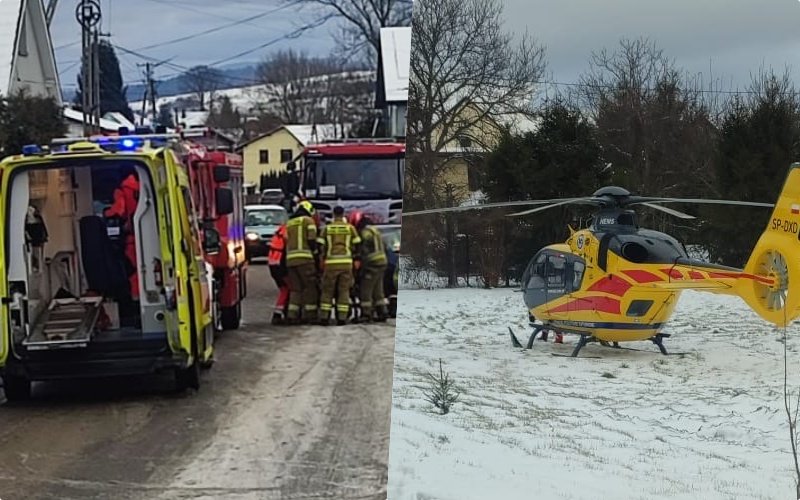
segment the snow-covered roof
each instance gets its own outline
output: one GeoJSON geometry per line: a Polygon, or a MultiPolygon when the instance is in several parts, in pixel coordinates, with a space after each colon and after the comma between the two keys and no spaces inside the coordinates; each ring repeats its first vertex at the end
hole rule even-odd
{"type": "MultiPolygon", "coordinates": [[[[68,120],[83,123],[83,113],[78,110],[70,108],[64,108],[63,112],[63,116],[68,120]]],[[[119,128],[127,125],[121,125],[115,121],[104,118],[100,118],[100,127],[105,131],[114,132],[118,132],[119,128]]],[[[2,4],[1,0],[0,4],[2,4]]]]}
{"type": "Polygon", "coordinates": [[[291,124],[287,125],[282,125],[242,143],[236,147],[242,148],[265,137],[270,136],[282,130],[288,131],[301,145],[305,146],[314,142],[321,142],[327,140],[338,139],[348,134],[352,128],[352,124],[320,124],[314,125],[291,124]],[[315,131],[312,129],[316,127],[315,131]]]}
{"type": "Polygon", "coordinates": [[[22,0],[0,0],[0,94],[7,95],[10,87],[12,63],[14,58],[15,47],[15,43],[22,11],[22,0]]]}
{"type": "Polygon", "coordinates": [[[118,112],[108,112],[101,118],[117,123],[119,127],[125,127],[131,130],[135,129],[136,125],[128,120],[122,113],[118,112]]]}
{"type": "MultiPolygon", "coordinates": [[[[285,128],[304,146],[314,142],[318,142],[326,140],[342,138],[342,125],[328,124],[318,124],[316,125],[284,125],[285,128]]],[[[344,126],[344,135],[346,135],[350,127],[347,125],[344,126]]]]}
{"type": "Polygon", "coordinates": [[[185,111],[185,118],[182,113],[178,120],[180,124],[184,124],[186,128],[201,127],[205,126],[208,119],[209,113],[208,111],[185,111]]]}
{"type": "Polygon", "coordinates": [[[410,64],[411,34],[411,27],[391,27],[387,28],[381,28],[380,33],[381,55],[385,96],[386,102],[399,102],[408,100],[408,95],[410,64]]]}

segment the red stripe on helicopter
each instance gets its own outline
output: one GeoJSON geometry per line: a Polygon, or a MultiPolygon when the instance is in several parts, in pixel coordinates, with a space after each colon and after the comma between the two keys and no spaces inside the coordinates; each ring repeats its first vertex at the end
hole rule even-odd
{"type": "Polygon", "coordinates": [[[622,297],[632,286],[631,284],[619,277],[613,275],[609,275],[594,283],[586,291],[599,292],[603,292],[613,294],[622,297]]]}
{"type": "Polygon", "coordinates": [[[705,277],[702,273],[695,271],[689,271],[689,275],[691,279],[705,279],[705,277]]]}
{"type": "Polygon", "coordinates": [[[639,270],[629,270],[623,272],[635,280],[639,283],[659,282],[664,280],[660,277],[654,274],[647,271],[639,270]]]}
{"type": "Polygon", "coordinates": [[[739,273],[717,272],[709,272],[709,277],[714,278],[739,278],[750,279],[766,284],[772,284],[773,280],[769,278],[764,277],[746,273],[739,273]]]}
{"type": "Polygon", "coordinates": [[[662,272],[675,279],[684,279],[684,277],[682,273],[678,270],[674,268],[664,268],[666,269],[661,269],[662,272]]]}
{"type": "Polygon", "coordinates": [[[588,297],[577,299],[548,310],[548,313],[570,312],[581,311],[596,311],[614,314],[620,314],[620,303],[618,300],[601,296],[588,297]]]}

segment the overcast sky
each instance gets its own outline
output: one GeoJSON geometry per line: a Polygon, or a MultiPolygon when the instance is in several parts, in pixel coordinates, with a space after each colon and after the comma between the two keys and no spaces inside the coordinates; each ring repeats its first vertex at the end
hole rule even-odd
{"type": "Polygon", "coordinates": [[[547,47],[548,70],[556,81],[575,82],[587,68],[591,51],[605,47],[614,49],[622,37],[635,38],[642,36],[648,37],[674,59],[677,67],[696,73],[703,73],[706,82],[710,66],[715,80],[723,76],[723,89],[745,88],[749,84],[751,72],[756,72],[761,65],[771,66],[781,73],[786,65],[790,65],[795,82],[800,82],[800,1],[794,0],[505,0],[506,29],[522,33],[526,29],[547,47]]]}
{"type": "MultiPolygon", "coordinates": [[[[299,27],[316,19],[319,13],[311,10],[299,13],[296,8],[282,8],[285,4],[280,0],[100,0],[103,11],[103,31],[112,33],[112,43],[160,60],[175,57],[171,62],[186,67],[214,62],[258,46],[295,30],[299,27]],[[217,27],[265,12],[272,12],[265,17],[186,41],[139,51],[137,49],[217,27]]],[[[68,88],[74,88],[79,68],[81,31],[75,17],[76,0],[60,0],[51,28],[62,85],[68,88]]],[[[332,23],[305,33],[297,39],[283,41],[231,62],[235,63],[259,61],[271,51],[291,47],[318,55],[328,54],[335,47],[332,37],[333,27],[332,23]]],[[[141,80],[141,70],[135,66],[145,60],[117,50],[124,78],[129,84],[141,80]]],[[[156,69],[156,77],[172,76],[180,70],[163,66],[156,69]]]]}

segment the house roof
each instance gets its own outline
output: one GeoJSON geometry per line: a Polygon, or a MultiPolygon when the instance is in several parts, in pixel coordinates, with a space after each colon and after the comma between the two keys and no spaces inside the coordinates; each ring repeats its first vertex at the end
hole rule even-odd
{"type": "MultiPolygon", "coordinates": [[[[82,111],[70,108],[64,108],[63,115],[67,120],[75,122],[83,123],[83,115],[82,111]]],[[[104,131],[117,132],[122,125],[115,121],[104,118],[100,118],[100,126],[104,131]]]]}
{"type": "MultiPolygon", "coordinates": [[[[332,139],[338,139],[341,135],[342,125],[330,124],[304,125],[300,124],[288,124],[279,126],[265,133],[259,135],[239,145],[238,148],[243,148],[252,143],[264,138],[272,135],[284,129],[290,133],[298,142],[304,146],[310,143],[314,140],[313,127],[316,127],[316,141],[322,141],[332,139]]],[[[350,129],[350,125],[345,124],[344,129],[345,135],[350,129]]]]}
{"type": "Polygon", "coordinates": [[[122,113],[118,112],[108,112],[101,118],[117,123],[119,127],[125,127],[131,130],[135,129],[136,125],[128,120],[122,113]]]}
{"type": "Polygon", "coordinates": [[[381,28],[380,35],[382,70],[382,76],[386,102],[403,102],[408,100],[409,75],[410,69],[411,27],[391,27],[381,28]]]}
{"type": "Polygon", "coordinates": [[[10,87],[11,79],[11,73],[16,43],[16,39],[23,6],[23,0],[4,0],[0,2],[0,94],[7,95],[10,87]]]}

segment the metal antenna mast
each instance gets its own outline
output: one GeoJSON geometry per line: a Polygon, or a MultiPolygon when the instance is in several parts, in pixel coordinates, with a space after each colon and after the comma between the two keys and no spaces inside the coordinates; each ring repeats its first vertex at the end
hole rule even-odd
{"type": "Polygon", "coordinates": [[[101,8],[98,0],[80,0],[76,10],[76,18],[82,29],[82,59],[83,63],[82,72],[82,104],[84,131],[86,137],[100,132],[100,78],[98,41],[100,35],[98,25],[101,19],[101,8]]]}

